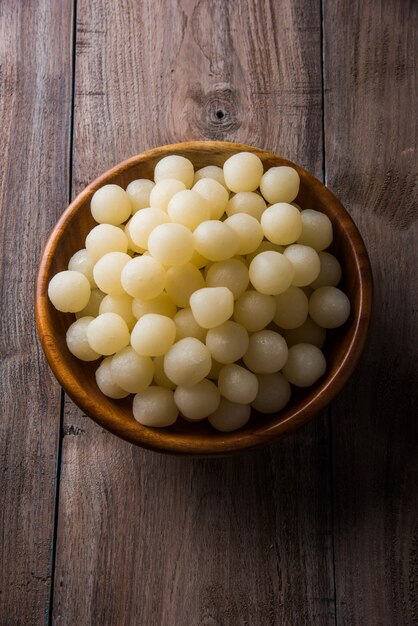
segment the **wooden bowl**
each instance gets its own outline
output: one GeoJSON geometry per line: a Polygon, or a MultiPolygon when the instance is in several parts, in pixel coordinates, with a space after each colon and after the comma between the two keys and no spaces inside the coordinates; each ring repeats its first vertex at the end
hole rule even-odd
{"type": "Polygon", "coordinates": [[[159,147],[133,157],[112,168],[89,185],[66,209],[48,239],[39,267],[36,289],[36,321],[43,349],[52,370],[64,389],[81,410],[109,431],[137,445],[162,452],[206,456],[227,454],[269,443],[299,427],[310,420],[338,394],[353,372],[364,346],[371,312],[372,282],[369,260],[363,241],[354,223],[342,205],[324,185],[303,169],[280,156],[249,146],[226,142],[196,141],[159,147]],[[104,396],[97,388],[94,373],[98,363],[80,362],[68,351],[65,340],[66,330],[74,319],[74,315],[59,313],[50,303],[47,296],[47,286],[53,275],[66,268],[70,258],[78,249],[83,248],[86,235],[95,224],[90,214],[90,199],[97,189],[107,183],[115,183],[125,187],[133,180],[139,178],[151,178],[157,161],[168,154],[182,154],[193,162],[196,169],[209,164],[222,165],[229,156],[243,150],[254,152],[261,158],[266,168],[279,165],[290,165],[298,171],[301,179],[300,191],[296,201],[304,208],[315,208],[327,214],[333,223],[334,239],[332,246],[342,265],[343,273],[342,288],[349,296],[352,307],[350,318],[342,328],[329,332],[324,350],[327,360],[327,371],[317,384],[305,390],[293,388],[291,402],[279,414],[263,415],[253,411],[249,423],[240,430],[230,433],[220,433],[211,428],[207,421],[192,423],[180,419],[171,428],[153,429],[142,426],[133,417],[131,409],[132,396],[122,401],[115,401],[104,396]]]}

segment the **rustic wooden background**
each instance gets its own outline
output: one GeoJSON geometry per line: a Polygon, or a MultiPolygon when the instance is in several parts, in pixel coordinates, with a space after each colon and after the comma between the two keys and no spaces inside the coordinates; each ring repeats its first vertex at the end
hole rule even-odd
{"type": "Polygon", "coordinates": [[[417,428],[417,226],[416,222],[418,3],[411,0],[123,0],[0,0],[1,403],[0,476],[0,626],[53,624],[57,626],[221,626],[225,625],[412,626],[418,625],[417,428]],[[221,460],[193,460],[167,457],[137,449],[100,429],[62,395],[46,364],[36,337],[33,308],[34,280],[38,259],[51,227],[74,194],[110,166],[146,148],[177,141],[202,138],[241,141],[282,153],[325,180],[353,215],[368,245],[376,283],[374,316],[367,351],[351,383],[325,414],[286,440],[254,453],[221,460]]]}

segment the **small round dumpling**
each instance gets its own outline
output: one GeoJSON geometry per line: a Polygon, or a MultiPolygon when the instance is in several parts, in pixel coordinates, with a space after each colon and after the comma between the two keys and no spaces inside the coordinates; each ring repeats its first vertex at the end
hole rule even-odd
{"type": "Polygon", "coordinates": [[[336,328],[344,324],[349,317],[351,308],[349,299],[343,291],[335,287],[327,286],[315,290],[312,294],[309,301],[309,314],[316,323],[322,327],[331,329],[336,328]]]}
{"type": "Polygon", "coordinates": [[[115,354],[112,358],[111,363],[111,373],[113,381],[120,387],[130,393],[138,393],[143,391],[151,384],[154,373],[154,365],[151,359],[145,356],[139,355],[132,347],[128,346],[115,354]]]}
{"type": "Polygon", "coordinates": [[[341,279],[342,273],[341,266],[337,258],[330,253],[321,251],[319,252],[320,266],[320,271],[318,277],[309,285],[314,289],[326,286],[337,286],[341,279]]]}
{"type": "Polygon", "coordinates": [[[201,223],[210,219],[211,213],[207,200],[196,191],[190,189],[186,189],[175,194],[169,202],[167,210],[168,215],[173,222],[182,224],[192,231],[201,223]]]}
{"type": "Polygon", "coordinates": [[[76,252],[70,259],[68,265],[68,270],[73,271],[77,271],[85,275],[89,282],[92,288],[96,287],[93,275],[93,269],[95,261],[91,256],[86,249],[81,249],[76,252]]]}
{"type": "Polygon", "coordinates": [[[163,292],[156,297],[149,300],[133,299],[132,304],[132,312],[135,318],[139,319],[144,315],[150,313],[154,313],[173,318],[177,309],[175,305],[167,293],[163,292]]]}
{"type": "Polygon", "coordinates": [[[126,253],[128,248],[128,240],[124,231],[116,226],[109,224],[99,224],[92,229],[88,234],[85,241],[86,250],[91,258],[96,261],[109,252],[119,252],[126,253]]]}
{"type": "Polygon", "coordinates": [[[93,350],[90,346],[87,339],[87,329],[90,323],[95,318],[88,316],[79,319],[70,325],[66,334],[66,340],[67,346],[70,352],[79,359],[83,361],[92,361],[98,359],[101,355],[93,350]]]}
{"type": "Polygon", "coordinates": [[[128,250],[130,250],[133,252],[142,254],[146,251],[143,247],[136,245],[132,239],[130,233],[130,226],[132,218],[124,225],[124,232],[126,236],[128,243],[128,250]]]}
{"type": "Polygon", "coordinates": [[[211,220],[200,223],[193,233],[195,247],[198,253],[212,261],[220,261],[228,259],[234,256],[237,252],[239,245],[239,238],[234,230],[223,222],[215,220],[211,220]]]}
{"type": "Polygon", "coordinates": [[[121,282],[121,274],[124,267],[131,261],[131,257],[128,254],[120,252],[109,252],[100,258],[95,265],[93,271],[94,278],[97,285],[104,293],[109,294],[119,295],[124,293],[124,288],[121,282]]]}
{"type": "Polygon", "coordinates": [[[205,418],[216,410],[220,403],[220,394],[216,385],[206,378],[192,386],[178,386],[174,393],[174,399],[177,406],[183,416],[192,421],[199,421],[205,418]]]}
{"type": "Polygon", "coordinates": [[[204,178],[208,178],[212,179],[216,181],[226,188],[226,185],[224,177],[222,168],[214,165],[211,165],[203,167],[195,172],[194,181],[194,185],[200,180],[204,178]]]}
{"type": "Polygon", "coordinates": [[[243,213],[237,213],[227,218],[224,223],[231,227],[236,233],[238,237],[239,243],[237,254],[241,255],[245,255],[250,253],[257,249],[263,238],[263,230],[258,220],[250,215],[243,213]]]}
{"type": "Polygon", "coordinates": [[[294,271],[294,275],[292,281],[292,285],[302,287],[309,285],[312,282],[318,277],[320,270],[320,260],[318,254],[313,248],[299,244],[294,244],[287,247],[283,253],[285,257],[292,264],[294,271]]]}
{"type": "Polygon", "coordinates": [[[211,354],[212,358],[220,363],[229,364],[236,362],[247,352],[249,341],[248,333],[246,329],[237,322],[227,321],[222,324],[209,330],[206,337],[206,344],[211,354]]]}
{"type": "Polygon", "coordinates": [[[227,216],[231,216],[238,213],[244,213],[250,215],[259,221],[261,220],[261,217],[267,206],[265,201],[261,195],[255,192],[240,192],[232,196],[229,200],[226,209],[227,216]]]}
{"type": "Polygon", "coordinates": [[[92,215],[96,222],[110,224],[117,226],[121,224],[127,220],[131,214],[133,207],[129,196],[123,188],[115,184],[107,184],[100,188],[93,194],[90,205],[92,215]]]}
{"type": "Polygon", "coordinates": [[[251,335],[247,352],[243,358],[245,365],[253,372],[259,374],[267,374],[274,373],[282,369],[287,360],[288,354],[288,349],[285,339],[279,334],[271,330],[261,330],[251,335]]]}
{"type": "Polygon", "coordinates": [[[221,398],[220,404],[218,408],[215,412],[208,416],[208,420],[215,429],[222,432],[232,432],[244,426],[249,420],[251,412],[251,407],[247,404],[238,404],[230,401],[225,398],[221,398]]]}
{"type": "Polygon", "coordinates": [[[125,321],[129,330],[132,330],[137,320],[136,319],[132,312],[132,306],[133,298],[126,294],[121,294],[115,295],[107,294],[102,300],[100,304],[99,311],[100,314],[110,312],[120,315],[125,321]]]}
{"type": "Polygon", "coordinates": [[[88,302],[86,306],[80,311],[75,314],[77,319],[88,316],[96,317],[99,313],[99,309],[101,302],[106,295],[101,291],[96,288],[91,290],[91,294],[88,302]]]}
{"type": "Polygon", "coordinates": [[[168,388],[174,390],[176,387],[175,383],[169,379],[165,373],[164,368],[164,356],[153,357],[154,369],[154,382],[159,386],[168,388]]]}
{"type": "Polygon", "coordinates": [[[276,312],[274,318],[274,323],[278,326],[284,329],[291,329],[299,327],[306,321],[308,314],[308,299],[304,292],[299,287],[290,286],[286,291],[281,294],[275,296],[276,306],[276,312]]]}
{"type": "Polygon", "coordinates": [[[138,246],[143,249],[147,249],[149,237],[153,230],[160,225],[170,221],[168,215],[163,210],[156,208],[145,208],[135,213],[129,223],[129,228],[128,228],[130,237],[137,247],[138,246]]]}
{"type": "Polygon", "coordinates": [[[333,239],[333,230],[331,220],[323,213],[312,209],[302,210],[300,214],[302,223],[302,230],[297,242],[309,246],[318,251],[324,250],[326,248],[330,245],[333,239]]]}
{"type": "Polygon", "coordinates": [[[308,316],[305,322],[297,328],[293,329],[284,330],[283,335],[287,343],[289,348],[294,345],[300,343],[308,343],[316,346],[321,349],[326,339],[326,330],[317,324],[308,316]]]}
{"type": "Polygon", "coordinates": [[[162,315],[150,313],[142,316],[137,322],[132,331],[131,338],[131,345],[138,354],[145,356],[161,356],[165,354],[174,343],[176,334],[176,325],[172,319],[162,315]]]}
{"type": "Polygon", "coordinates": [[[111,365],[112,357],[107,357],[102,361],[95,374],[96,382],[101,392],[105,395],[113,399],[119,399],[127,397],[129,393],[118,386],[113,380],[111,369],[111,365]]]}
{"type": "Polygon", "coordinates": [[[190,263],[181,266],[168,268],[167,273],[165,289],[167,293],[176,306],[184,308],[189,306],[189,301],[192,294],[197,290],[205,287],[205,281],[200,271],[195,266],[190,263]]]}
{"type": "Polygon", "coordinates": [[[75,313],[84,309],[87,305],[90,299],[91,289],[89,281],[84,274],[77,271],[66,270],[58,273],[50,280],[48,287],[48,296],[54,307],[61,312],[70,312],[75,313]]]}
{"type": "Polygon", "coordinates": [[[131,201],[132,207],[132,213],[135,214],[139,210],[152,206],[150,203],[150,195],[155,185],[153,181],[146,179],[136,179],[127,185],[126,192],[129,197],[131,201]]]}
{"type": "Polygon", "coordinates": [[[195,291],[190,298],[190,307],[197,322],[201,327],[209,329],[218,326],[230,318],[233,313],[234,303],[232,291],[225,287],[216,287],[212,288],[205,288],[195,291]]]}
{"type": "Polygon", "coordinates": [[[190,260],[190,262],[194,265],[199,269],[203,268],[209,264],[210,262],[209,260],[195,250],[194,250],[193,254],[190,260]]]}
{"type": "Polygon", "coordinates": [[[243,294],[248,286],[249,282],[249,274],[247,266],[241,261],[237,259],[229,259],[227,260],[213,263],[209,268],[206,275],[206,283],[207,287],[227,287],[233,294],[235,300],[243,294]]]}
{"type": "Polygon", "coordinates": [[[164,289],[166,281],[166,272],[162,264],[150,256],[143,255],[130,259],[123,269],[121,275],[121,283],[125,291],[133,297],[145,300],[149,300],[157,297],[164,289]]]}
{"type": "Polygon", "coordinates": [[[194,251],[194,242],[193,235],[188,228],[180,224],[168,223],[156,227],[152,232],[148,240],[148,248],[153,257],[165,265],[174,266],[182,265],[190,261],[194,251]]]}
{"type": "Polygon", "coordinates": [[[189,337],[193,337],[204,343],[206,339],[207,330],[201,327],[196,321],[190,308],[185,308],[179,310],[174,317],[174,321],[176,325],[176,341],[189,337]]]}
{"type": "Polygon", "coordinates": [[[149,207],[157,208],[166,212],[167,212],[168,205],[172,197],[177,193],[186,189],[184,183],[179,180],[171,179],[165,179],[156,183],[150,195],[149,202],[149,207]]]}
{"type": "Polygon", "coordinates": [[[154,179],[156,183],[165,179],[175,179],[183,182],[186,188],[190,189],[193,183],[194,177],[194,170],[192,162],[185,157],[178,155],[170,155],[163,158],[156,164],[154,172],[154,179]]]}
{"type": "Polygon", "coordinates": [[[315,383],[326,371],[326,361],[324,355],[318,347],[305,343],[293,345],[289,350],[288,359],[282,373],[290,383],[299,387],[307,387],[315,383]]]}
{"type": "Polygon", "coordinates": [[[255,251],[247,255],[246,258],[247,263],[250,264],[254,257],[258,254],[262,252],[269,251],[273,251],[283,253],[285,247],[273,243],[267,240],[263,240],[255,251]]]}
{"type": "Polygon", "coordinates": [[[258,389],[258,381],[255,374],[240,366],[235,364],[227,364],[220,371],[218,381],[218,387],[222,396],[231,401],[241,404],[248,404],[254,401],[257,395],[258,389]]]}
{"type": "Polygon", "coordinates": [[[273,243],[280,245],[287,245],[295,242],[301,234],[302,228],[302,224],[301,215],[297,208],[290,204],[286,203],[278,203],[270,206],[265,210],[261,218],[261,223],[262,229],[266,238],[273,243]]]}
{"type": "Polygon", "coordinates": [[[129,344],[130,337],[128,327],[124,319],[118,314],[111,312],[100,314],[100,315],[91,321],[87,329],[87,337],[90,347],[98,353],[106,356],[111,355],[121,350],[129,344]]]}
{"type": "Polygon", "coordinates": [[[255,332],[263,329],[273,320],[276,309],[276,303],[272,296],[260,293],[254,290],[248,290],[241,295],[236,301],[234,309],[234,320],[251,332],[255,332]]]}
{"type": "Polygon", "coordinates": [[[250,280],[255,289],[261,293],[269,295],[277,295],[285,291],[292,283],[295,272],[291,262],[282,254],[274,251],[266,251],[257,255],[251,262],[249,268],[249,274],[250,280]]]}
{"type": "Polygon", "coordinates": [[[260,183],[260,190],[266,200],[272,204],[280,202],[290,203],[295,199],[299,191],[300,183],[300,179],[298,173],[294,168],[287,166],[273,167],[266,171],[262,177],[260,183]]]}
{"type": "Polygon", "coordinates": [[[142,425],[152,427],[167,427],[172,425],[177,420],[178,414],[178,409],[174,401],[174,393],[171,389],[155,386],[150,386],[144,391],[134,396],[133,403],[133,414],[135,419],[142,425]]]}
{"type": "Polygon", "coordinates": [[[164,358],[164,370],[169,379],[173,381],[176,385],[187,386],[195,385],[209,374],[211,367],[211,356],[209,350],[202,342],[197,339],[192,337],[188,337],[177,342],[169,349],[164,358]]]}
{"type": "Polygon", "coordinates": [[[228,192],[224,186],[212,178],[200,178],[194,185],[192,189],[205,199],[210,210],[210,219],[214,219],[219,220],[225,211],[229,196],[228,192]]]}
{"type": "Polygon", "coordinates": [[[262,413],[271,414],[282,410],[290,400],[291,394],[291,388],[289,382],[280,372],[268,374],[257,374],[259,386],[257,396],[255,400],[251,404],[253,408],[262,413]]]}
{"type": "Polygon", "coordinates": [[[253,153],[243,151],[235,154],[226,160],[223,167],[223,171],[226,184],[229,189],[235,193],[243,191],[253,191],[258,188],[263,172],[263,164],[259,157],[253,153]]]}

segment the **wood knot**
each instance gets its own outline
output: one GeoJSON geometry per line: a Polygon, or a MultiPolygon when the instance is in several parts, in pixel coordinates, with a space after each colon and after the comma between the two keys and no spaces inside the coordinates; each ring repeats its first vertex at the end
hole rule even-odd
{"type": "Polygon", "coordinates": [[[205,136],[213,138],[222,138],[225,134],[234,132],[240,127],[241,123],[237,115],[239,98],[236,92],[229,87],[215,89],[205,94],[199,94],[200,105],[199,109],[201,113],[197,122],[199,127],[199,131],[205,136]]]}

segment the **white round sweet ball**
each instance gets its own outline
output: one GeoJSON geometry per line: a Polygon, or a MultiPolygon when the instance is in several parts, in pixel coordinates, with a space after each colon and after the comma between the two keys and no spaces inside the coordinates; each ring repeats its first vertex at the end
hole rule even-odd
{"type": "Polygon", "coordinates": [[[236,233],[238,237],[239,243],[237,254],[241,255],[245,255],[250,253],[257,249],[263,238],[263,230],[258,220],[252,216],[245,213],[237,213],[227,218],[224,223],[231,227],[236,233]]]}
{"type": "Polygon", "coordinates": [[[285,291],[292,283],[295,271],[291,262],[283,254],[272,251],[265,251],[254,257],[249,266],[249,274],[250,280],[255,289],[261,293],[269,295],[277,295],[285,291]]]}
{"type": "Polygon", "coordinates": [[[308,314],[308,299],[304,292],[299,287],[290,286],[286,291],[281,294],[275,296],[276,304],[276,312],[274,318],[274,323],[283,329],[291,329],[299,327],[306,321],[308,314]]]}
{"type": "Polygon", "coordinates": [[[326,286],[337,286],[341,279],[342,273],[341,266],[337,258],[330,253],[321,251],[319,252],[320,266],[320,271],[318,277],[309,285],[314,289],[326,286]]]}
{"type": "Polygon", "coordinates": [[[308,343],[316,346],[321,349],[326,339],[326,330],[317,324],[308,316],[305,322],[297,328],[293,329],[284,330],[283,335],[287,343],[289,348],[294,345],[300,343],[308,343]]]}
{"type": "Polygon", "coordinates": [[[127,397],[129,393],[118,386],[113,380],[111,369],[111,365],[112,357],[107,357],[102,362],[95,373],[96,382],[101,392],[105,395],[113,399],[119,399],[127,397]]]}
{"type": "Polygon", "coordinates": [[[291,388],[289,382],[280,372],[268,374],[258,374],[257,377],[259,385],[257,396],[255,400],[251,403],[252,407],[261,413],[269,414],[281,411],[289,401],[291,396],[291,388]]]}
{"type": "Polygon", "coordinates": [[[229,189],[235,193],[243,191],[253,191],[258,188],[263,172],[263,164],[259,157],[253,153],[247,152],[239,152],[226,160],[223,167],[223,171],[226,184],[229,189]]]}
{"type": "Polygon", "coordinates": [[[189,306],[190,296],[197,290],[205,287],[205,281],[200,271],[195,266],[190,263],[180,266],[172,267],[167,270],[167,276],[165,288],[167,293],[176,306],[184,308],[189,306]]]}
{"type": "Polygon", "coordinates": [[[182,265],[190,261],[194,251],[194,242],[193,235],[190,230],[181,224],[167,223],[156,227],[152,232],[148,240],[148,248],[153,257],[165,265],[174,266],[182,265]]]}
{"type": "Polygon", "coordinates": [[[297,172],[294,168],[287,166],[279,166],[271,168],[264,173],[260,182],[260,190],[266,200],[272,204],[280,202],[290,203],[295,199],[299,191],[300,183],[300,178],[297,172]]]}
{"type": "Polygon", "coordinates": [[[156,164],[154,172],[154,179],[156,183],[165,179],[175,179],[183,182],[186,188],[190,189],[193,183],[194,177],[194,167],[190,160],[180,155],[170,155],[163,158],[156,164]]]}
{"type": "Polygon", "coordinates": [[[221,398],[220,404],[218,408],[215,412],[208,416],[208,420],[214,429],[223,432],[232,432],[244,426],[249,420],[251,412],[251,407],[247,404],[238,404],[230,401],[225,398],[221,398]]]}
{"type": "Polygon", "coordinates": [[[96,261],[109,252],[121,252],[126,253],[128,248],[128,239],[125,233],[119,227],[109,224],[99,224],[92,229],[88,234],[85,241],[85,245],[88,253],[93,260],[96,261]]]}
{"type": "Polygon", "coordinates": [[[127,220],[131,214],[132,210],[132,203],[126,191],[120,186],[113,184],[107,184],[97,190],[92,196],[90,205],[92,215],[96,222],[101,223],[111,224],[116,226],[121,224],[127,220]]]}
{"type": "Polygon", "coordinates": [[[150,427],[168,427],[176,422],[178,415],[178,410],[174,400],[174,393],[171,389],[155,386],[150,386],[144,391],[134,396],[133,403],[133,413],[134,417],[140,424],[150,427]]]}
{"type": "Polygon", "coordinates": [[[200,254],[195,250],[194,250],[193,254],[190,260],[190,262],[194,265],[199,269],[200,269],[206,266],[210,263],[210,261],[200,254]]]}
{"type": "Polygon", "coordinates": [[[276,372],[282,369],[287,360],[288,354],[288,349],[285,339],[279,334],[271,330],[262,330],[254,333],[250,336],[248,349],[243,358],[245,365],[253,372],[267,374],[276,372]]]}
{"type": "Polygon", "coordinates": [[[193,315],[200,326],[209,329],[218,326],[230,318],[233,313],[234,303],[232,291],[225,287],[202,288],[194,292],[190,298],[190,305],[193,315]]]}
{"type": "Polygon", "coordinates": [[[194,181],[194,185],[200,180],[204,178],[209,178],[214,180],[226,188],[226,185],[224,177],[222,168],[214,165],[211,165],[203,167],[195,172],[194,181]]]}
{"type": "Polygon", "coordinates": [[[128,326],[123,318],[118,314],[111,312],[101,314],[91,321],[87,329],[87,337],[90,347],[98,353],[106,356],[114,354],[128,345],[130,338],[128,326]]]}
{"type": "Polygon", "coordinates": [[[190,189],[186,189],[175,194],[169,202],[167,212],[171,220],[176,223],[182,224],[192,231],[201,223],[210,219],[211,215],[209,204],[205,198],[201,196],[198,192],[190,189]]]}
{"type": "Polygon", "coordinates": [[[276,244],[283,245],[287,245],[296,241],[300,235],[302,228],[302,222],[300,214],[297,208],[290,204],[286,203],[278,203],[272,205],[265,210],[261,218],[261,224],[265,237],[270,241],[276,244]]]}
{"type": "Polygon", "coordinates": [[[183,416],[189,420],[194,421],[199,421],[205,418],[216,410],[220,403],[220,394],[216,385],[206,378],[192,386],[178,386],[174,393],[174,399],[177,406],[183,416]]]}
{"type": "Polygon", "coordinates": [[[70,259],[68,265],[68,270],[73,271],[77,271],[85,275],[89,282],[92,288],[96,287],[93,275],[94,260],[91,256],[86,249],[81,249],[76,252],[70,259]]]}
{"type": "Polygon", "coordinates": [[[174,321],[176,325],[176,341],[189,337],[193,337],[204,343],[206,339],[207,330],[201,327],[196,321],[190,308],[185,308],[179,310],[174,316],[174,321]]]}
{"type": "Polygon", "coordinates": [[[276,303],[272,296],[260,293],[254,290],[248,290],[241,295],[236,301],[234,309],[234,320],[251,332],[255,332],[263,329],[273,320],[276,309],[276,303]]]}
{"type": "Polygon", "coordinates": [[[255,374],[240,366],[235,364],[227,364],[219,371],[218,386],[219,390],[222,396],[231,401],[241,404],[248,404],[254,401],[257,395],[258,389],[258,381],[255,374]]]}
{"type": "Polygon", "coordinates": [[[120,315],[125,321],[130,331],[131,331],[137,321],[132,312],[132,308],[133,298],[126,294],[107,294],[101,301],[99,308],[99,314],[110,312],[120,315]]]}
{"type": "Polygon", "coordinates": [[[128,243],[128,250],[130,250],[133,252],[137,253],[141,253],[141,254],[145,252],[145,248],[136,245],[133,241],[130,235],[130,226],[132,218],[124,225],[124,232],[126,236],[128,243]]]}
{"type": "Polygon", "coordinates": [[[227,216],[231,216],[238,213],[244,213],[250,215],[259,221],[260,221],[261,217],[267,206],[266,203],[261,195],[255,192],[239,192],[231,197],[228,202],[226,209],[227,216]]]}
{"type": "Polygon", "coordinates": [[[152,206],[150,203],[150,195],[155,185],[153,181],[146,179],[137,179],[128,184],[126,188],[126,192],[129,197],[131,201],[132,207],[132,213],[135,214],[139,210],[152,206]]]}
{"type": "Polygon", "coordinates": [[[292,244],[286,248],[283,254],[293,267],[294,271],[294,275],[292,281],[292,285],[302,287],[309,285],[312,282],[318,277],[320,270],[320,261],[318,253],[311,247],[300,244],[292,244]]]}
{"type": "Polygon", "coordinates": [[[193,234],[195,247],[198,253],[211,261],[220,261],[228,259],[234,256],[237,252],[239,245],[239,240],[235,231],[223,222],[215,220],[210,220],[201,223],[195,230],[193,234]]]}
{"type": "Polygon", "coordinates": [[[135,298],[132,302],[132,312],[135,318],[138,320],[144,315],[150,313],[154,313],[173,318],[177,309],[175,305],[167,293],[163,292],[155,298],[148,300],[144,300],[135,298]]]}
{"type": "Polygon", "coordinates": [[[241,261],[237,259],[229,259],[227,260],[213,263],[208,269],[206,276],[206,283],[207,287],[227,287],[233,294],[234,301],[244,293],[248,286],[249,282],[249,274],[247,266],[241,261]]]}
{"type": "Polygon", "coordinates": [[[84,274],[77,271],[66,270],[56,274],[50,281],[48,287],[48,296],[54,307],[61,312],[70,312],[75,313],[84,309],[87,305],[90,299],[91,289],[89,281],[84,274]]]}
{"type": "Polygon", "coordinates": [[[246,256],[246,261],[249,265],[254,257],[258,254],[262,252],[269,251],[273,251],[283,253],[285,247],[273,243],[267,240],[263,240],[260,244],[256,250],[246,256]]]}
{"type": "Polygon", "coordinates": [[[222,324],[209,330],[206,337],[206,344],[212,356],[217,362],[225,364],[230,364],[239,360],[247,351],[249,343],[248,331],[241,325],[235,322],[227,321],[222,324]]]}
{"type": "Polygon", "coordinates": [[[139,355],[132,347],[128,346],[115,354],[112,358],[111,363],[111,373],[113,381],[120,387],[130,393],[138,393],[144,391],[151,384],[154,373],[154,365],[151,359],[145,356],[139,355]]]}
{"type": "Polygon", "coordinates": [[[174,179],[165,179],[156,183],[150,195],[149,202],[149,207],[157,208],[167,212],[168,205],[173,196],[177,193],[186,189],[186,187],[182,181],[174,179]]]}
{"type": "Polygon", "coordinates": [[[165,354],[174,343],[176,334],[176,325],[171,318],[158,314],[150,313],[144,315],[138,320],[131,333],[131,345],[138,354],[145,356],[161,356],[165,354]]]}
{"type": "Polygon", "coordinates": [[[346,294],[338,288],[331,286],[317,288],[312,294],[309,301],[309,314],[316,323],[322,327],[331,329],[336,328],[344,324],[347,320],[350,314],[351,307],[350,302],[346,294]]]}
{"type": "Polygon", "coordinates": [[[87,339],[87,329],[90,323],[94,318],[90,316],[86,316],[77,320],[71,324],[66,333],[66,340],[67,346],[70,352],[79,359],[83,361],[92,361],[98,359],[101,355],[93,350],[90,346],[87,339]]]}
{"type": "Polygon", "coordinates": [[[144,255],[130,259],[123,269],[121,275],[121,283],[125,291],[134,298],[149,300],[157,297],[163,291],[166,281],[166,271],[160,262],[148,255],[144,255]]]}
{"type": "Polygon", "coordinates": [[[101,302],[105,296],[103,292],[96,288],[91,290],[91,294],[88,302],[86,306],[80,311],[75,314],[77,319],[88,316],[96,317],[99,313],[99,309],[101,302]]]}
{"type": "Polygon", "coordinates": [[[165,373],[164,368],[164,356],[153,357],[154,369],[154,382],[159,386],[168,388],[174,390],[176,387],[175,383],[168,378],[165,373]]]}
{"type": "Polygon", "coordinates": [[[303,343],[294,345],[289,349],[288,360],[283,370],[283,374],[290,383],[299,387],[308,387],[315,383],[326,371],[326,361],[324,356],[319,348],[311,344],[303,343]]]}
{"type": "Polygon", "coordinates": [[[323,213],[312,209],[302,210],[300,214],[302,223],[302,230],[297,242],[309,246],[318,251],[324,250],[326,248],[330,245],[333,239],[333,230],[331,220],[323,213]]]}
{"type": "Polygon", "coordinates": [[[210,210],[210,219],[220,220],[225,211],[229,197],[229,193],[223,185],[212,178],[200,178],[193,186],[192,190],[198,193],[205,199],[210,210]]]}
{"type": "Polygon", "coordinates": [[[109,252],[100,258],[96,263],[93,270],[94,279],[100,290],[107,294],[113,294],[115,295],[124,293],[124,288],[121,282],[121,273],[127,263],[131,261],[131,257],[128,254],[120,252],[109,252]]]}
{"type": "Polygon", "coordinates": [[[145,208],[135,213],[129,223],[129,235],[133,242],[142,249],[147,249],[149,237],[153,230],[160,225],[169,222],[170,220],[167,214],[163,210],[156,208],[145,208]]]}
{"type": "Polygon", "coordinates": [[[169,379],[173,381],[176,385],[187,386],[195,385],[206,377],[210,371],[211,367],[211,356],[207,347],[200,341],[192,336],[178,341],[169,349],[164,358],[164,370],[169,379]]]}

